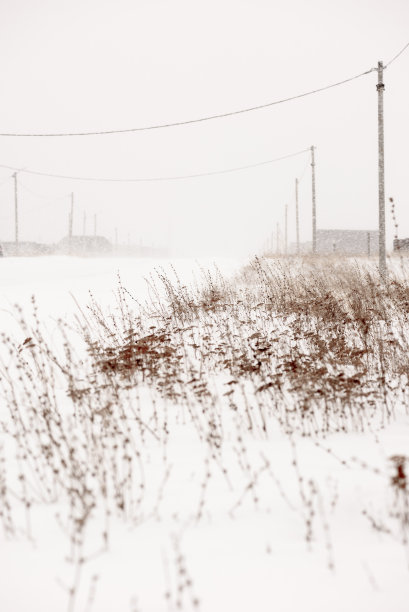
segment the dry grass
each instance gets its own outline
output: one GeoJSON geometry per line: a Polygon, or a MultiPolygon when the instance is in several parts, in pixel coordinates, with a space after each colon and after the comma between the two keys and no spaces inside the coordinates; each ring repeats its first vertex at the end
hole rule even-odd
{"type": "MultiPolygon", "coordinates": [[[[319,444],[331,433],[374,431],[385,426],[398,410],[408,410],[409,347],[408,342],[409,290],[406,280],[392,279],[386,286],[379,282],[376,273],[338,259],[324,267],[315,261],[289,264],[256,259],[232,281],[204,271],[200,287],[187,287],[159,272],[152,289],[152,302],[141,307],[119,283],[116,313],[105,314],[93,300],[79,316],[77,332],[87,351],[74,349],[72,328],[60,321],[61,349],[56,352],[45,339],[37,313],[32,327],[20,320],[25,340],[19,346],[13,339],[2,336],[9,355],[0,369],[3,400],[2,431],[14,456],[13,465],[0,463],[0,516],[6,536],[12,537],[22,530],[31,538],[30,513],[33,505],[58,504],[58,520],[68,539],[74,574],[68,594],[68,610],[74,610],[83,566],[87,560],[86,535],[91,523],[100,523],[100,551],[108,550],[112,516],[137,526],[153,517],[160,521],[165,486],[170,470],[167,457],[169,438],[177,425],[193,431],[203,457],[204,476],[192,518],[200,522],[209,503],[206,493],[216,470],[228,483],[237,470],[244,476],[245,488],[231,491],[235,502],[225,509],[232,517],[249,498],[257,511],[265,479],[271,478],[285,500],[285,487],[278,482],[271,461],[249,452],[253,440],[267,440],[279,429],[294,445],[294,436],[311,437],[319,444]],[[152,445],[163,457],[160,481],[146,482],[146,472],[152,445]],[[24,528],[17,520],[16,507],[23,508],[26,515],[24,528]],[[226,456],[235,458],[227,468],[226,456]]],[[[407,480],[407,457],[399,455],[390,458],[393,471],[388,484],[400,499],[397,513],[403,543],[407,545],[409,492],[407,480]]],[[[304,482],[295,459],[306,541],[310,544],[321,501],[320,492],[314,482],[304,482]]],[[[196,608],[199,604],[190,579],[184,584],[183,576],[188,574],[183,555],[178,551],[176,570],[182,577],[174,604],[182,608],[185,595],[196,608]]],[[[333,567],[331,542],[326,517],[321,513],[328,550],[328,566],[333,567]]]]}

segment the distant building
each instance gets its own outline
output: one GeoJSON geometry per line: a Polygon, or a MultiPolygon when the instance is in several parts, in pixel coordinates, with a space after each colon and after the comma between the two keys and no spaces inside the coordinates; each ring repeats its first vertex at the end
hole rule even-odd
{"type": "Polygon", "coordinates": [[[394,239],[393,244],[393,250],[396,251],[409,251],[409,238],[405,238],[403,239],[394,239]]]}
{"type": "Polygon", "coordinates": [[[113,251],[113,247],[109,240],[102,236],[74,236],[71,237],[65,236],[55,247],[55,253],[60,254],[75,255],[79,256],[84,255],[111,255],[113,251]]]}
{"type": "Polygon", "coordinates": [[[347,255],[373,255],[378,253],[379,249],[379,231],[355,230],[337,230],[317,230],[317,254],[328,254],[333,253],[347,255]]]}
{"type": "Polygon", "coordinates": [[[15,241],[1,242],[1,249],[2,255],[12,257],[17,255],[22,256],[35,256],[48,255],[53,252],[53,246],[34,242],[30,242],[26,241],[20,242],[19,241],[18,246],[15,241]]]}
{"type": "Polygon", "coordinates": [[[32,242],[19,242],[17,246],[16,241],[0,242],[0,257],[55,255],[90,256],[108,256],[150,258],[156,257],[161,258],[166,258],[170,256],[169,249],[163,247],[136,245],[119,245],[114,247],[110,241],[103,236],[80,236],[64,237],[61,241],[56,244],[43,244],[32,242]]]}

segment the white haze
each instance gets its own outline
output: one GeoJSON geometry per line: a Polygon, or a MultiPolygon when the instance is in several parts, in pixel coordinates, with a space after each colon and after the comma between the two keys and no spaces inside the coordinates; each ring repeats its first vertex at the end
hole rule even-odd
{"type": "MultiPolygon", "coordinates": [[[[409,3],[405,0],[283,1],[195,0],[115,0],[36,0],[2,0],[0,5],[1,99],[0,131],[69,131],[118,129],[190,119],[260,104],[333,83],[376,66],[378,60],[389,61],[409,39],[409,3]]],[[[377,228],[377,119],[376,72],[347,85],[277,107],[195,125],[130,134],[81,138],[0,138],[0,164],[63,174],[117,178],[167,176],[211,171],[255,163],[316,145],[318,228],[377,228]]],[[[68,199],[57,198],[75,191],[74,233],[82,233],[82,214],[86,210],[89,232],[93,215],[98,214],[98,231],[112,240],[117,226],[120,240],[170,246],[175,254],[232,255],[256,252],[283,217],[284,204],[290,205],[290,239],[294,238],[294,178],[306,171],[300,189],[301,239],[310,240],[310,170],[306,154],[271,165],[227,175],[171,182],[126,184],[84,183],[20,175],[21,240],[57,241],[67,232],[68,199]]],[[[408,144],[409,140],[409,51],[394,62],[385,73],[386,194],[396,198],[400,236],[409,236],[408,144]]],[[[0,240],[13,240],[13,187],[9,170],[0,169],[0,240]]],[[[388,245],[394,234],[388,209],[388,245]]]]}

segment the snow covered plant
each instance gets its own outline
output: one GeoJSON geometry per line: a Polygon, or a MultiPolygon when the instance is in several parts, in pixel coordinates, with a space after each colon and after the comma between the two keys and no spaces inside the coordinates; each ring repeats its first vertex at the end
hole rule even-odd
{"type": "MultiPolygon", "coordinates": [[[[151,302],[140,305],[119,281],[116,309],[104,311],[94,299],[80,309],[75,324],[59,321],[58,336],[48,337],[33,300],[33,317],[28,323],[19,312],[21,339],[2,336],[4,348],[1,369],[0,519],[7,539],[26,537],[42,545],[41,525],[55,525],[54,547],[70,565],[59,567],[59,583],[66,585],[68,610],[103,609],[106,578],[97,583],[96,576],[104,573],[104,560],[126,549],[130,566],[139,568],[138,597],[123,589],[134,609],[184,609],[218,610],[206,577],[230,557],[238,542],[254,554],[255,541],[271,557],[283,537],[292,542],[301,568],[306,553],[331,570],[337,567],[337,555],[348,556],[345,528],[394,539],[398,546],[408,548],[408,459],[402,448],[387,448],[387,428],[408,415],[409,335],[409,293],[407,281],[395,277],[384,286],[370,268],[338,260],[324,266],[317,259],[291,264],[256,259],[231,280],[204,270],[200,284],[188,286],[160,271],[150,282],[151,302]],[[212,525],[218,534],[218,550],[209,552],[212,525]],[[246,540],[245,520],[254,538],[246,540]]],[[[236,550],[237,565],[231,576],[248,576],[244,560],[236,550]]],[[[380,572],[386,561],[371,554],[380,572]]],[[[368,551],[381,544],[371,540],[368,551]]]]}

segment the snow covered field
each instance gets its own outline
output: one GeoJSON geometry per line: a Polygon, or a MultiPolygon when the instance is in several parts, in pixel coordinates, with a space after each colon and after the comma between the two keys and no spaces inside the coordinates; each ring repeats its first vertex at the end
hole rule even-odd
{"type": "Polygon", "coordinates": [[[56,256],[32,258],[4,258],[0,260],[1,269],[0,282],[0,323],[3,330],[11,323],[10,315],[13,305],[18,303],[29,313],[31,309],[31,296],[35,295],[42,317],[62,318],[78,310],[73,296],[82,304],[88,302],[90,290],[101,305],[115,307],[115,300],[113,294],[117,287],[118,273],[124,285],[141,301],[149,297],[147,280],[160,267],[172,274],[171,265],[177,270],[178,274],[185,283],[191,281],[196,277],[200,277],[200,268],[208,269],[217,265],[221,272],[229,274],[238,268],[239,261],[228,259],[205,260],[179,259],[168,260],[164,259],[110,258],[81,258],[56,256]]]}
{"type": "MultiPolygon", "coordinates": [[[[408,370],[408,291],[404,283],[393,285],[387,294],[357,272],[342,265],[327,277],[308,263],[292,269],[261,262],[230,282],[228,277],[239,270],[238,261],[216,261],[219,270],[207,278],[193,261],[174,261],[177,279],[168,261],[44,259],[2,259],[0,327],[12,340],[3,339],[1,372],[0,505],[0,609],[11,612],[100,611],[164,612],[180,610],[223,611],[407,611],[409,598],[408,370]],[[12,304],[21,303],[30,328],[22,330],[12,304]],[[31,313],[30,295],[35,293],[39,308],[38,323],[31,313]],[[156,267],[160,274],[148,290],[145,280],[156,267]],[[86,316],[74,319],[77,308],[72,292],[86,316]],[[116,294],[118,269],[124,289],[116,294]],[[86,310],[90,289],[96,301],[86,310]]],[[[212,263],[199,262],[205,271],[212,263]]]]}

